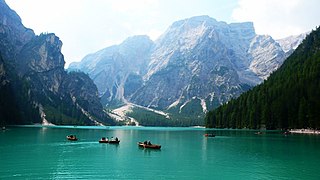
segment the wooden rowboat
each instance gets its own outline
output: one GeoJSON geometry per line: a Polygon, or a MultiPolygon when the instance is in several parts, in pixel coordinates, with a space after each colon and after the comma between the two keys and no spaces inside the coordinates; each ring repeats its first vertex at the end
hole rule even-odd
{"type": "Polygon", "coordinates": [[[161,147],[161,145],[153,144],[146,144],[142,142],[138,142],[138,146],[140,147],[152,149],[160,149],[161,147]]]}
{"type": "Polygon", "coordinates": [[[120,142],[120,140],[109,140],[105,138],[101,138],[99,141],[99,143],[106,143],[115,144],[119,144],[120,142]]]}
{"type": "Polygon", "coordinates": [[[76,136],[74,135],[68,135],[67,138],[68,140],[73,141],[77,141],[78,140],[76,136]]]}
{"type": "Polygon", "coordinates": [[[207,133],[203,135],[206,137],[215,137],[215,134],[211,134],[207,133]]]}

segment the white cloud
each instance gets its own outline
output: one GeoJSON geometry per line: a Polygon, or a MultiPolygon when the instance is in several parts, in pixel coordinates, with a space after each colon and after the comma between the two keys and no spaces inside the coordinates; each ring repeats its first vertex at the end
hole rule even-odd
{"type": "Polygon", "coordinates": [[[150,38],[150,39],[154,41],[164,32],[157,29],[151,29],[147,34],[150,38]]]}
{"type": "Polygon", "coordinates": [[[126,12],[131,11],[140,12],[138,11],[149,9],[149,8],[157,6],[158,2],[158,0],[119,0],[115,1],[111,1],[111,5],[113,10],[125,13],[126,12]]]}
{"type": "Polygon", "coordinates": [[[276,38],[280,38],[285,37],[291,35],[299,34],[313,29],[320,24],[318,17],[320,17],[320,12],[318,8],[320,5],[320,1],[316,0],[280,0],[239,0],[238,7],[234,10],[232,14],[232,18],[236,21],[240,22],[247,21],[253,21],[257,34],[269,34],[276,38]]]}

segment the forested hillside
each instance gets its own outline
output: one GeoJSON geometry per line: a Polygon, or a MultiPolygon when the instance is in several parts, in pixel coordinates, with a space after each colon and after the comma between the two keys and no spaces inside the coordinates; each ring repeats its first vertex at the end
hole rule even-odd
{"type": "Polygon", "coordinates": [[[309,34],[303,42],[278,70],[271,75],[268,80],[245,93],[238,98],[234,99],[214,110],[207,113],[205,119],[206,127],[212,128],[246,128],[257,129],[261,128],[272,129],[303,128],[311,128],[320,129],[320,39],[320,27],[309,34]]]}

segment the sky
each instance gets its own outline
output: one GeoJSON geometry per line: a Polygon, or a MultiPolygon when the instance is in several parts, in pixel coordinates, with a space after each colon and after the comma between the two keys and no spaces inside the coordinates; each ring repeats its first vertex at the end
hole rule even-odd
{"type": "Polygon", "coordinates": [[[223,21],[228,23],[239,22],[253,22],[257,34],[267,34],[276,39],[283,38],[291,35],[295,35],[309,31],[320,25],[320,12],[318,9],[320,6],[320,0],[23,0],[5,0],[8,5],[19,14],[25,26],[34,30],[37,35],[43,32],[54,33],[63,41],[62,53],[65,55],[66,67],[72,62],[79,61],[86,55],[115,44],[119,44],[127,38],[136,35],[148,35],[152,40],[156,40],[173,22],[195,16],[203,15],[207,15],[219,21],[223,21]]]}

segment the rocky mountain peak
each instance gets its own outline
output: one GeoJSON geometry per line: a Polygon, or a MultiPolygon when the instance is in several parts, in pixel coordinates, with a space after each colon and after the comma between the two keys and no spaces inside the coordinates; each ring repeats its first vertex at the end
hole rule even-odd
{"type": "Polygon", "coordinates": [[[144,35],[137,35],[129,37],[120,44],[120,46],[125,47],[129,46],[133,47],[134,44],[138,44],[139,47],[139,45],[148,44],[153,44],[153,41],[148,37],[150,36],[144,35]]]}
{"type": "Polygon", "coordinates": [[[19,63],[21,72],[33,71],[34,72],[44,72],[56,69],[59,69],[63,70],[65,62],[63,55],[61,52],[62,43],[60,39],[52,33],[48,34],[41,34],[40,36],[36,36],[23,47],[18,57],[20,61],[19,63]],[[33,54],[37,54],[36,56],[33,54]]]}
{"type": "Polygon", "coordinates": [[[296,49],[300,44],[310,32],[308,32],[298,35],[294,35],[284,38],[276,40],[282,48],[286,53],[291,51],[292,49],[296,49]]]}
{"type": "Polygon", "coordinates": [[[166,31],[156,42],[157,45],[160,46],[164,44],[169,44],[173,47],[177,45],[192,48],[193,46],[196,42],[199,37],[203,36],[206,30],[211,27],[216,26],[220,23],[214,19],[209,17],[210,16],[196,16],[198,17],[194,17],[178,21],[173,23],[166,31]]]}
{"type": "Polygon", "coordinates": [[[154,43],[148,36],[142,35],[127,38],[123,43],[106,48],[85,57],[81,62],[75,63],[70,64],[69,70],[75,70],[80,69],[88,73],[93,80],[97,86],[99,91],[102,96],[102,100],[105,104],[109,104],[113,101],[117,102],[121,102],[125,100],[125,93],[127,96],[131,95],[132,91],[125,91],[124,88],[126,85],[126,83],[131,84],[128,86],[138,88],[141,84],[139,83],[137,86],[136,82],[142,82],[141,81],[141,77],[145,74],[147,70],[147,66],[150,60],[150,53],[154,46],[154,43]]]}
{"type": "Polygon", "coordinates": [[[255,30],[253,22],[242,22],[240,23],[230,23],[229,26],[231,29],[238,32],[238,34],[246,34],[250,36],[250,35],[253,36],[255,35],[255,30]]]}
{"type": "Polygon", "coordinates": [[[6,46],[0,46],[0,50],[4,59],[11,59],[11,64],[15,60],[15,56],[27,42],[29,42],[35,35],[33,31],[31,29],[24,27],[21,21],[21,18],[11,9],[9,7],[5,2],[4,0],[0,0],[0,43],[6,46]],[[6,47],[3,50],[2,47],[6,47]]]}
{"type": "Polygon", "coordinates": [[[79,63],[82,71],[87,72],[97,85],[102,97],[102,103],[110,107],[115,99],[119,103],[128,102],[141,106],[176,113],[187,113],[189,117],[195,114],[196,118],[208,110],[238,96],[243,92],[258,84],[282,64],[286,56],[280,45],[270,36],[256,35],[252,22],[236,23],[227,23],[218,21],[208,16],[198,16],[174,22],[154,43],[150,42],[146,45],[136,42],[137,37],[129,38],[121,44],[104,49],[85,58],[79,63]],[[133,64],[130,62],[142,62],[133,64]]]}
{"type": "Polygon", "coordinates": [[[248,52],[249,53],[251,58],[249,58],[251,61],[249,67],[249,69],[253,71],[256,74],[262,79],[267,79],[271,73],[281,66],[286,57],[285,53],[281,47],[271,36],[267,35],[258,35],[251,41],[250,46],[248,52]]]}
{"type": "Polygon", "coordinates": [[[136,67],[138,66],[138,70],[142,64],[145,64],[145,62],[141,62],[146,60],[147,59],[143,58],[144,54],[149,52],[149,50],[153,47],[154,43],[148,36],[144,35],[138,35],[140,36],[135,36],[127,38],[125,41],[118,46],[119,48],[119,53],[125,58],[123,59],[127,59],[131,66],[136,67]]]}
{"type": "Polygon", "coordinates": [[[218,21],[213,18],[210,17],[206,15],[202,15],[204,16],[197,16],[174,22],[168,29],[184,29],[189,28],[191,29],[196,28],[200,26],[212,26],[219,23],[218,21]]]}
{"type": "Polygon", "coordinates": [[[245,53],[248,49],[251,41],[256,35],[252,22],[226,24],[225,22],[220,22],[208,16],[197,16],[173,23],[166,31],[156,42],[155,48],[151,56],[151,60],[149,65],[148,72],[144,78],[148,79],[156,72],[166,67],[170,61],[170,57],[177,53],[186,54],[195,51],[200,48],[205,48],[214,44],[219,44],[228,49],[232,49],[234,55],[243,60],[237,62],[237,66],[245,66],[242,64],[248,64],[245,53]]]}

